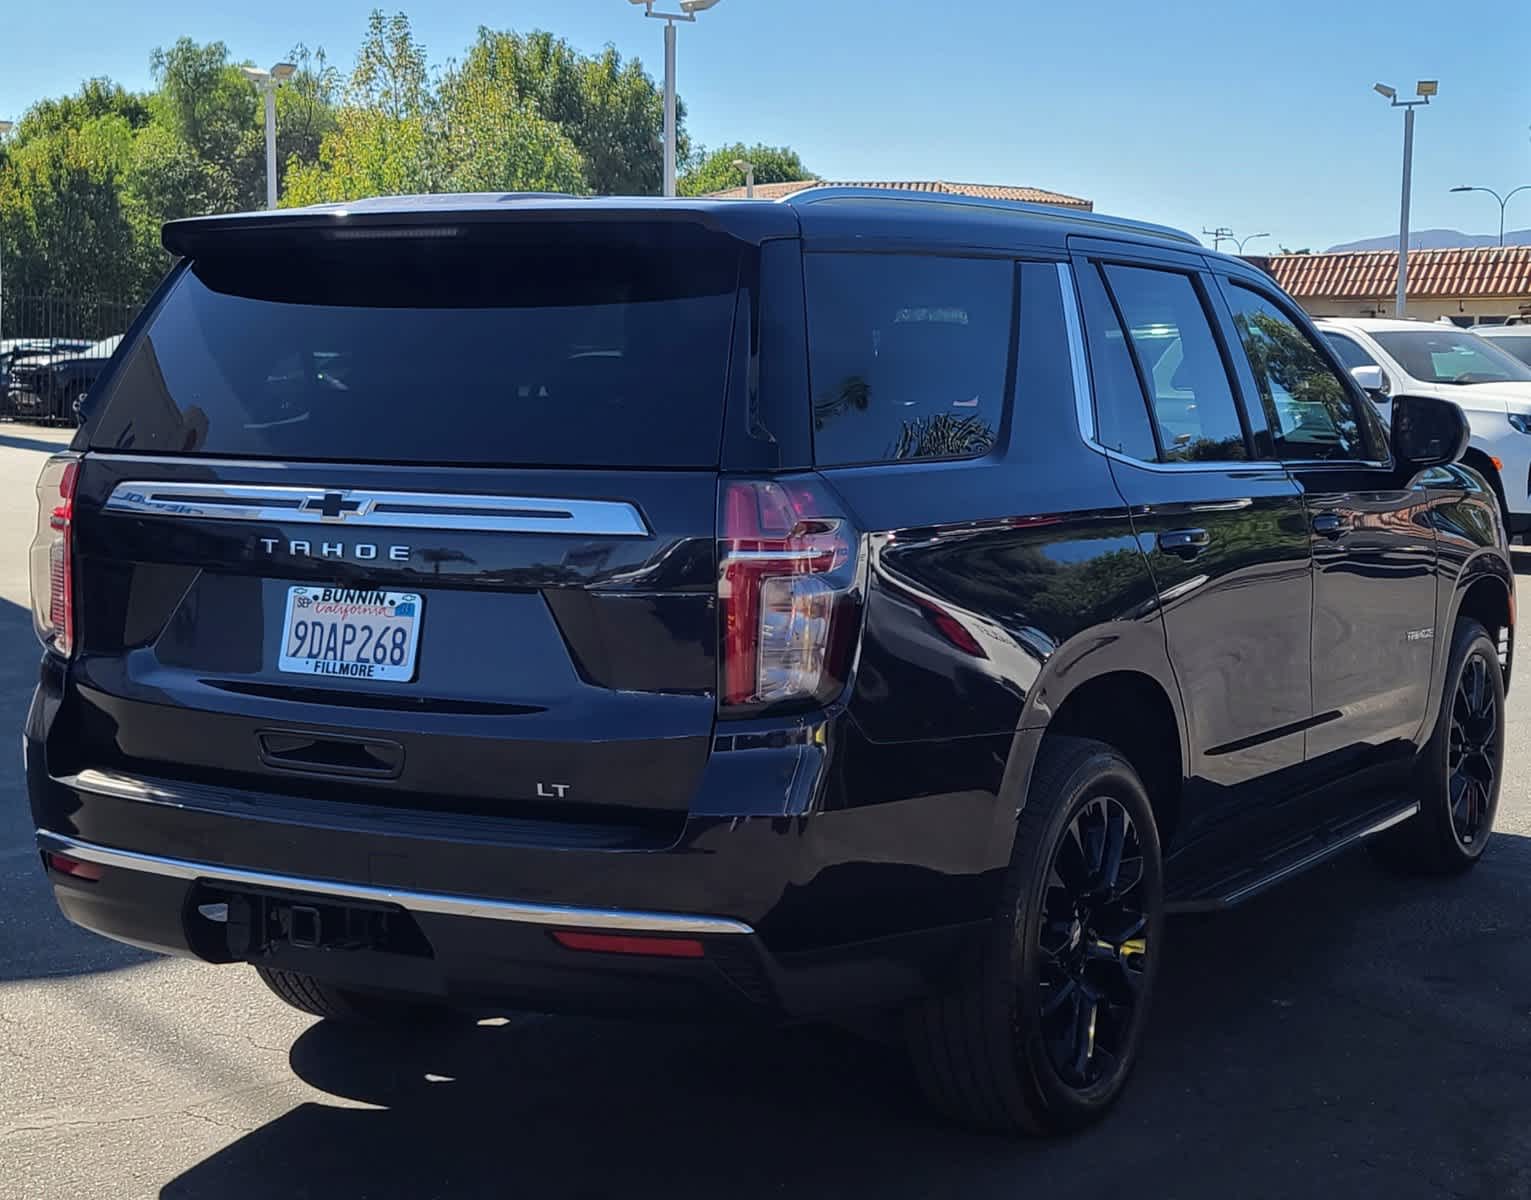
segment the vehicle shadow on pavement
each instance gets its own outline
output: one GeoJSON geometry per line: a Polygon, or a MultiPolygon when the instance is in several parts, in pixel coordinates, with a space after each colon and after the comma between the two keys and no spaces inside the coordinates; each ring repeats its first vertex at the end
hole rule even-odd
{"type": "Polygon", "coordinates": [[[290,1066],[306,1083],[343,1101],[303,1103],[212,1156],[164,1187],[162,1197],[475,1196],[1006,1196],[1292,1196],[1312,1193],[1390,1197],[1531,1195],[1531,936],[1524,927],[1531,894],[1531,838],[1502,834],[1471,875],[1444,880],[1394,880],[1359,852],[1233,912],[1171,921],[1146,1054],[1121,1106],[1104,1124],[1072,1139],[1035,1144],[954,1131],[927,1115],[900,1050],[819,1027],[778,1030],[693,1025],[653,1026],[524,1016],[395,1041],[315,1024],[291,1046],[290,1066]]]}
{"type": "Polygon", "coordinates": [[[37,437],[29,437],[7,432],[0,432],[0,447],[39,451],[51,454],[62,452],[68,448],[73,436],[73,430],[62,431],[58,440],[52,441],[37,437]],[[70,436],[62,436],[65,431],[70,436]]]}
{"type": "MultiPolygon", "coordinates": [[[[0,761],[0,983],[88,974],[136,965],[159,956],[101,938],[72,925],[59,913],[39,860],[19,754],[13,753],[0,761]]],[[[19,736],[37,675],[40,650],[33,634],[31,610],[0,597],[0,669],[0,727],[19,736]]]]}

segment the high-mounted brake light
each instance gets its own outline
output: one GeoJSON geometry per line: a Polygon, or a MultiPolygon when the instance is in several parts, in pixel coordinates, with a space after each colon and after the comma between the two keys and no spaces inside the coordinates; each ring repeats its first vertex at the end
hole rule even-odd
{"type": "Polygon", "coordinates": [[[829,700],[845,685],[859,619],[859,539],[822,484],[809,478],[777,481],[724,481],[720,498],[719,595],[721,625],[720,707],[754,709],[779,703],[829,700]]]}
{"type": "Polygon", "coordinates": [[[79,463],[73,455],[60,455],[49,459],[42,469],[37,486],[38,510],[37,526],[29,555],[31,596],[35,632],[44,645],[64,657],[70,657],[74,646],[73,510],[79,463]]]}

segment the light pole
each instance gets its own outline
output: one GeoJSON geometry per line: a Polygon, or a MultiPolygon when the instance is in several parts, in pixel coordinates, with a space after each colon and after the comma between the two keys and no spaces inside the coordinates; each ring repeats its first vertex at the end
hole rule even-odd
{"type": "Polygon", "coordinates": [[[695,22],[697,13],[713,8],[720,0],[679,0],[680,13],[655,12],[654,7],[656,0],[630,0],[630,3],[644,5],[646,17],[665,20],[664,43],[665,66],[664,87],[664,157],[663,196],[674,197],[676,193],[676,84],[675,73],[676,21],[695,22]]]}
{"type": "Polygon", "coordinates": [[[1438,95],[1438,82],[1434,80],[1419,80],[1416,89],[1417,99],[1400,100],[1395,89],[1383,83],[1374,84],[1374,90],[1387,99],[1392,107],[1405,109],[1398,270],[1397,277],[1396,316],[1402,318],[1406,311],[1406,298],[1409,224],[1415,108],[1428,105],[1432,96],[1438,95]]]}
{"type": "Polygon", "coordinates": [[[1267,238],[1271,236],[1269,233],[1254,233],[1241,238],[1235,238],[1233,239],[1238,247],[1238,252],[1241,256],[1244,251],[1244,246],[1248,241],[1260,238],[1267,238]]]}
{"type": "Polygon", "coordinates": [[[1234,234],[1230,228],[1220,226],[1213,229],[1203,228],[1202,235],[1212,237],[1214,241],[1213,250],[1218,252],[1222,240],[1234,240],[1234,234]]]}
{"type": "Polygon", "coordinates": [[[1495,197],[1500,206],[1499,245],[1502,249],[1504,245],[1505,212],[1508,201],[1521,191],[1531,190],[1531,184],[1518,186],[1502,197],[1496,190],[1486,187],[1462,185],[1453,187],[1449,190],[1453,193],[1459,193],[1479,191],[1487,193],[1495,197]]]}
{"type": "Polygon", "coordinates": [[[755,168],[753,163],[742,158],[733,160],[732,165],[743,172],[745,176],[746,197],[753,199],[755,195],[755,168]]]}
{"type": "MultiPolygon", "coordinates": [[[[0,337],[3,337],[4,326],[3,317],[3,244],[0,244],[0,337]]],[[[0,138],[4,137],[10,133],[14,124],[8,120],[0,120],[0,138]]]]}
{"type": "Polygon", "coordinates": [[[269,70],[251,67],[240,67],[241,72],[264,94],[266,169],[266,209],[275,209],[277,204],[276,145],[276,118],[275,95],[277,88],[290,79],[297,69],[292,63],[277,63],[269,70]]]}

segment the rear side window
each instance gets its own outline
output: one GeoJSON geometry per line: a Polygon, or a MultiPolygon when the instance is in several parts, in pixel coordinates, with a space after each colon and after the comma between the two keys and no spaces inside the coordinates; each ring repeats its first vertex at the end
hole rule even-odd
{"type": "Polygon", "coordinates": [[[93,437],[96,448],[231,457],[447,464],[702,467],[718,461],[740,261],[739,243],[682,226],[595,227],[547,226],[521,234],[500,228],[491,241],[436,238],[317,241],[267,254],[194,261],[176,284],[119,373],[93,437]]]}
{"type": "Polygon", "coordinates": [[[1158,430],[1162,461],[1177,462],[1242,460],[1248,457],[1245,437],[1227,371],[1197,290],[1189,276],[1169,271],[1112,265],[1105,269],[1150,399],[1150,408],[1158,430]]]}
{"type": "Polygon", "coordinates": [[[1277,457],[1290,459],[1353,460],[1368,458],[1365,428],[1360,419],[1355,399],[1317,347],[1287,314],[1263,296],[1237,284],[1227,290],[1229,305],[1272,429],[1277,457]]]}
{"type": "Polygon", "coordinates": [[[818,253],[805,256],[815,457],[820,466],[983,455],[995,447],[1002,421],[1011,344],[1015,266],[1009,261],[902,255],[818,253]]]}
{"type": "Polygon", "coordinates": [[[1139,460],[1153,462],[1159,455],[1150,421],[1145,398],[1126,338],[1111,301],[1104,288],[1096,265],[1090,264],[1077,271],[1078,287],[1086,325],[1099,444],[1139,460]]]}

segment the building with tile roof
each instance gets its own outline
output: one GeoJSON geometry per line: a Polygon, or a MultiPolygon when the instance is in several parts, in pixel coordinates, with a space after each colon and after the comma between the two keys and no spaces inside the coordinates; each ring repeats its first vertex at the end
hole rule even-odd
{"type": "MultiPolygon", "coordinates": [[[[1459,324],[1496,323],[1513,318],[1531,319],[1531,246],[1419,249],[1409,252],[1407,316],[1431,321],[1444,316],[1459,324]]],[[[1313,316],[1393,316],[1397,279],[1397,254],[1393,250],[1310,254],[1293,254],[1248,258],[1265,270],[1313,316]]]]}
{"type": "MultiPolygon", "coordinates": [[[[756,199],[776,200],[816,186],[873,188],[970,196],[982,198],[1011,200],[1053,205],[1084,211],[1093,211],[1093,201],[1033,187],[930,181],[850,181],[800,180],[796,181],[757,184],[754,190],[756,199]]],[[[746,189],[741,186],[713,193],[715,198],[732,199],[746,198],[746,189]]]]}

